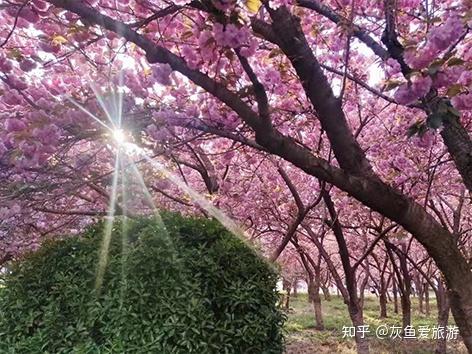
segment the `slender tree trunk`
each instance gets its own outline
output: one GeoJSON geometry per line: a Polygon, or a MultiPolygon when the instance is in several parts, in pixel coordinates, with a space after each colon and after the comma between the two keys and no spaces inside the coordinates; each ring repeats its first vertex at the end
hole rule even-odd
{"type": "Polygon", "coordinates": [[[313,304],[315,317],[315,328],[318,330],[324,330],[324,324],[322,312],[321,298],[319,292],[320,288],[317,280],[311,279],[310,281],[309,279],[308,293],[310,301],[313,304]]]}
{"type": "Polygon", "coordinates": [[[418,295],[419,308],[419,312],[422,314],[426,313],[425,312],[424,299],[425,301],[424,292],[424,288],[420,278],[420,280],[419,281],[415,281],[415,288],[417,289],[416,291],[418,295]]]}
{"type": "Polygon", "coordinates": [[[387,298],[386,291],[385,289],[380,291],[379,298],[380,312],[380,316],[378,317],[382,318],[380,319],[387,318],[387,298]]]}
{"type": "Polygon", "coordinates": [[[394,313],[397,314],[399,313],[398,298],[398,291],[395,278],[393,278],[392,281],[392,288],[394,304],[394,313]]]}
{"type": "Polygon", "coordinates": [[[393,277],[391,276],[393,275],[389,275],[389,277],[387,279],[386,289],[387,301],[389,302],[393,302],[393,298],[391,292],[389,290],[390,285],[393,277]]]}
{"type": "Polygon", "coordinates": [[[315,316],[315,328],[319,330],[324,330],[324,324],[322,310],[321,298],[319,294],[315,293],[314,299],[313,301],[315,316]]]}
{"type": "Polygon", "coordinates": [[[365,290],[368,284],[368,281],[370,277],[370,269],[369,264],[367,261],[365,268],[365,275],[364,279],[361,284],[359,288],[360,298],[360,304],[361,308],[364,308],[365,292],[365,290]]]}
{"type": "Polygon", "coordinates": [[[424,283],[423,287],[424,291],[425,305],[425,314],[428,316],[430,316],[431,311],[430,310],[430,304],[429,289],[429,285],[428,283],[424,283]]]}
{"type": "Polygon", "coordinates": [[[411,325],[411,301],[410,297],[411,293],[411,276],[408,267],[407,260],[405,255],[406,251],[404,247],[403,252],[399,258],[400,260],[400,269],[403,277],[404,289],[402,299],[402,306],[403,328],[407,326],[411,325]]]}
{"type": "Polygon", "coordinates": [[[297,250],[300,255],[302,262],[307,274],[308,296],[309,302],[313,304],[315,317],[315,328],[319,330],[324,330],[324,325],[321,304],[321,298],[319,293],[320,289],[320,276],[321,274],[319,266],[320,262],[320,258],[317,266],[312,264],[315,271],[315,274],[310,267],[310,262],[308,261],[312,259],[302,251],[297,242],[296,244],[297,250]]]}
{"type": "Polygon", "coordinates": [[[323,285],[321,287],[323,294],[325,302],[326,301],[331,301],[331,295],[328,287],[323,285]]]}
{"type": "Polygon", "coordinates": [[[335,236],[338,247],[342,265],[344,270],[346,287],[348,294],[348,299],[345,298],[352,323],[356,327],[355,338],[356,346],[358,354],[369,354],[369,343],[367,337],[363,336],[357,329],[364,325],[362,304],[357,293],[357,282],[355,269],[351,267],[350,260],[349,251],[340,221],[333,202],[328,191],[324,190],[322,193],[323,199],[330,215],[330,226],[335,236]]]}
{"type": "Polygon", "coordinates": [[[295,279],[293,283],[293,287],[292,285],[293,291],[292,296],[293,298],[297,298],[298,296],[298,279],[295,279]]]}
{"type": "Polygon", "coordinates": [[[322,310],[321,298],[320,294],[321,278],[321,261],[322,259],[321,254],[319,254],[317,267],[314,267],[315,275],[313,293],[313,302],[315,315],[316,327],[317,329],[322,330],[324,329],[324,324],[322,310]]]}
{"type": "Polygon", "coordinates": [[[404,294],[406,295],[401,295],[402,319],[402,323],[404,329],[407,326],[411,325],[411,303],[409,294],[404,294]]]}
{"type": "MultiPolygon", "coordinates": [[[[364,325],[363,317],[363,313],[361,309],[356,306],[353,306],[349,308],[350,317],[353,324],[356,329],[364,325]]],[[[367,337],[363,338],[360,332],[356,330],[355,339],[357,351],[358,354],[369,354],[369,343],[367,337]]]]}
{"type": "Polygon", "coordinates": [[[387,318],[387,304],[388,282],[388,278],[386,281],[385,277],[385,274],[388,263],[388,257],[385,257],[384,263],[382,267],[381,266],[380,280],[379,297],[380,316],[378,317],[382,318],[380,319],[387,318]]]}
{"type": "Polygon", "coordinates": [[[425,313],[424,302],[424,297],[422,292],[418,291],[418,297],[419,307],[419,311],[422,315],[423,314],[425,313]]]}
{"type": "Polygon", "coordinates": [[[287,289],[287,291],[285,299],[285,304],[284,306],[286,310],[288,310],[290,306],[290,301],[291,289],[289,289],[291,288],[287,289]]]}
{"type": "MultiPolygon", "coordinates": [[[[325,302],[326,301],[331,301],[331,295],[329,287],[331,286],[331,276],[329,270],[326,270],[326,276],[323,280],[323,278],[320,278],[321,280],[320,286],[322,290],[325,302]]],[[[318,261],[319,261],[319,264],[321,264],[322,258],[321,253],[320,253],[318,261]]]]}
{"type": "MultiPolygon", "coordinates": [[[[437,303],[438,315],[438,326],[447,327],[449,316],[450,307],[449,304],[449,300],[445,289],[442,280],[438,279],[438,288],[436,292],[437,303]]],[[[438,338],[437,341],[435,351],[436,354],[445,354],[447,351],[447,342],[446,338],[438,338]]]]}
{"type": "Polygon", "coordinates": [[[386,246],[388,255],[392,263],[393,268],[395,273],[397,277],[400,293],[402,313],[402,319],[403,329],[411,324],[411,301],[410,297],[411,293],[411,278],[408,267],[405,252],[405,248],[401,251],[398,247],[388,241],[384,241],[386,246]],[[395,262],[394,251],[397,256],[400,264],[398,268],[395,262]]]}

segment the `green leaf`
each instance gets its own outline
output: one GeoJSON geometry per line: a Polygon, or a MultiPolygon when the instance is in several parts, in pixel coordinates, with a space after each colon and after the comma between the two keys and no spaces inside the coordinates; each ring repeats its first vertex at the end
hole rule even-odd
{"type": "Polygon", "coordinates": [[[389,91],[394,89],[403,84],[404,82],[397,80],[387,80],[385,84],[384,91],[389,91]]]}
{"type": "Polygon", "coordinates": [[[407,133],[407,137],[410,138],[414,136],[415,135],[420,136],[424,135],[428,128],[425,122],[421,121],[417,121],[417,122],[413,124],[408,128],[407,133]]]}
{"type": "Polygon", "coordinates": [[[449,97],[453,97],[457,95],[462,92],[462,85],[458,84],[453,84],[453,85],[449,87],[446,93],[447,96],[449,97]]]}
{"type": "Polygon", "coordinates": [[[442,59],[440,60],[436,60],[432,63],[431,64],[428,68],[428,74],[431,75],[435,75],[442,67],[444,63],[444,60],[442,59]]]}
{"type": "Polygon", "coordinates": [[[419,123],[417,122],[411,125],[410,125],[407,131],[407,137],[410,138],[417,134],[419,131],[419,123]]]}
{"type": "Polygon", "coordinates": [[[95,270],[103,232],[103,223],[91,227],[80,237],[71,237],[60,241],[48,242],[36,253],[13,265],[10,274],[5,274],[5,287],[0,287],[0,352],[6,342],[12,353],[57,353],[61,352],[94,353],[126,352],[179,353],[281,353],[283,344],[282,326],[286,316],[276,307],[279,298],[275,289],[278,276],[274,270],[241,240],[228,232],[217,221],[183,217],[177,214],[163,212],[162,217],[166,230],[159,221],[144,218],[127,222],[128,245],[124,258],[120,219],[116,218],[110,242],[108,263],[101,292],[94,291],[95,270]]]}
{"type": "Polygon", "coordinates": [[[463,65],[466,62],[462,59],[457,57],[453,57],[449,59],[446,64],[450,67],[451,66],[463,65]]]}

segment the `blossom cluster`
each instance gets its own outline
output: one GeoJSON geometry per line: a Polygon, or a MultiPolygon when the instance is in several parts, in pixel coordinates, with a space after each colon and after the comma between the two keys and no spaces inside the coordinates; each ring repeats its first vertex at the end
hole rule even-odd
{"type": "Polygon", "coordinates": [[[398,103],[407,105],[413,103],[419,98],[423,97],[430,91],[432,84],[432,79],[428,76],[416,75],[412,78],[410,83],[401,85],[397,90],[394,95],[395,99],[398,103]]]}
{"type": "MultiPolygon", "coordinates": [[[[466,69],[460,65],[451,65],[447,60],[439,61],[441,54],[457,42],[464,32],[464,22],[458,15],[451,14],[442,25],[434,27],[430,30],[423,45],[418,48],[408,48],[403,55],[405,62],[414,72],[413,76],[408,82],[401,85],[396,91],[394,97],[399,104],[409,105],[422,98],[429,92],[431,88],[437,89],[454,84],[458,81],[456,80],[469,81],[463,76],[466,69]],[[427,70],[423,70],[434,64],[436,66],[427,70]]],[[[469,97],[458,97],[453,102],[457,109],[467,109],[471,107],[469,97]]],[[[400,71],[400,66],[392,59],[387,60],[387,74],[394,75],[400,71]]]]}
{"type": "Polygon", "coordinates": [[[426,44],[418,50],[407,50],[404,55],[405,62],[413,69],[422,69],[426,67],[436,59],[437,59],[439,54],[450,46],[456,41],[457,41],[464,31],[464,25],[461,19],[457,16],[450,16],[442,25],[432,28],[427,38],[426,44]]]}

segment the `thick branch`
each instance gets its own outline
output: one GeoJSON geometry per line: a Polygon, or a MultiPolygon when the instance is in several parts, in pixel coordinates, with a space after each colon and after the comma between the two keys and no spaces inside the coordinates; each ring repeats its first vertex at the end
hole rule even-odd
{"type": "MultiPolygon", "coordinates": [[[[305,37],[300,24],[300,20],[289,12],[286,7],[282,7],[271,12],[272,22],[271,28],[277,37],[276,44],[280,47],[292,64],[295,69],[307,96],[314,108],[323,129],[327,134],[338,162],[343,169],[353,174],[366,175],[372,176],[372,171],[363,151],[349,129],[347,121],[342,109],[341,101],[334,96],[330,85],[311,49],[305,37]]],[[[261,26],[253,26],[253,29],[257,32],[261,26]]],[[[259,32],[263,36],[267,32],[259,32]]],[[[254,20],[253,24],[258,22],[254,20]]]]}
{"type": "Polygon", "coordinates": [[[450,113],[443,121],[443,128],[440,133],[449,152],[450,153],[467,189],[472,193],[472,141],[468,132],[461,123],[458,117],[450,113]]]}

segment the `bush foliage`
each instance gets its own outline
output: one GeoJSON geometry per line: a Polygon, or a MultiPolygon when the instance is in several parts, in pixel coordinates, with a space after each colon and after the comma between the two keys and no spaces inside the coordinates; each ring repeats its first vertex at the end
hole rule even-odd
{"type": "Polygon", "coordinates": [[[79,237],[70,237],[46,244],[37,252],[11,265],[5,276],[4,287],[0,292],[0,352],[11,353],[270,353],[282,353],[281,327],[284,317],[276,307],[278,296],[275,289],[277,275],[259,256],[239,239],[228,232],[217,222],[205,219],[189,219],[176,214],[162,214],[165,229],[157,218],[114,223],[107,265],[101,290],[95,290],[96,273],[104,224],[95,225],[79,237]]]}

